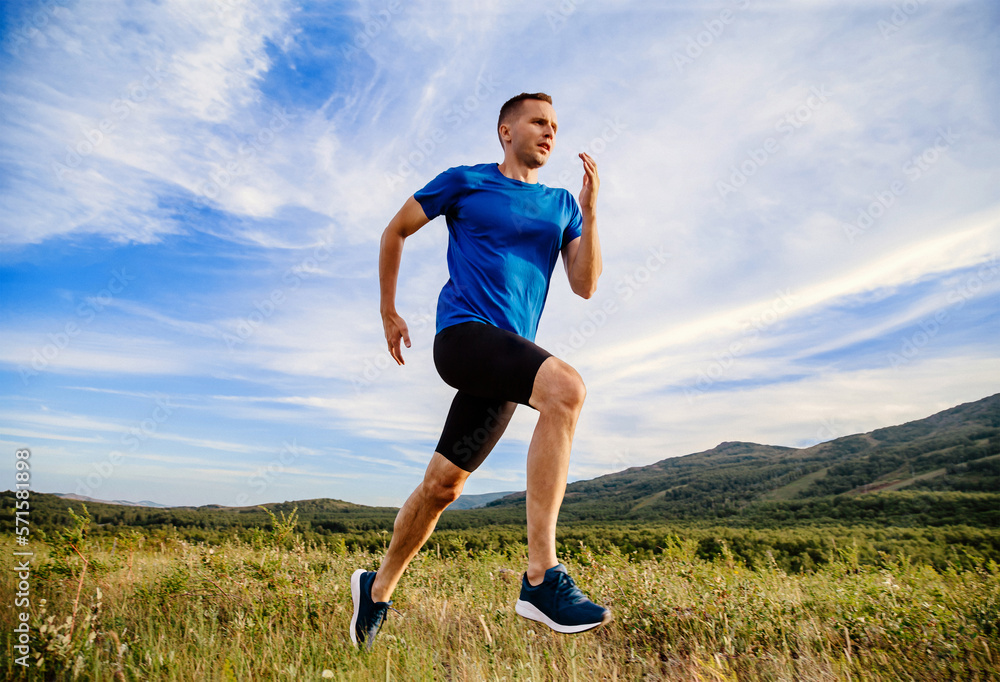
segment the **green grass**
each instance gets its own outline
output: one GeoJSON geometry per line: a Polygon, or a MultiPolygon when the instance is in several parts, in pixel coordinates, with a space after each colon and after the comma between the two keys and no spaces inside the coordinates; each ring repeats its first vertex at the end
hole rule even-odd
{"type": "MultiPolygon", "coordinates": [[[[695,541],[677,540],[652,559],[625,555],[615,549],[597,555],[583,547],[566,563],[583,589],[615,612],[615,621],[601,630],[574,636],[560,635],[516,616],[513,609],[525,560],[522,548],[438,556],[433,543],[414,562],[394,596],[399,614],[392,612],[371,654],[355,651],[346,633],[351,613],[349,578],[353,569],[376,567],[379,554],[320,549],[274,532],[253,544],[232,541],[213,548],[176,539],[152,541],[133,535],[115,541],[68,534],[34,549],[31,677],[38,679],[127,680],[305,680],[330,678],[344,680],[658,680],[1000,680],[1000,566],[987,559],[941,570],[884,555],[876,564],[863,564],[852,549],[814,571],[790,575],[772,562],[749,570],[725,548],[713,561],[700,559],[695,541]]],[[[0,630],[4,651],[11,652],[15,609],[0,611],[0,630]]],[[[0,583],[4,604],[14,604],[15,578],[5,557],[0,583]]],[[[8,679],[22,679],[22,670],[6,655],[0,666],[8,679]]]]}
{"type": "Polygon", "coordinates": [[[771,491],[761,496],[761,499],[768,500],[790,500],[795,498],[810,486],[813,482],[818,480],[825,476],[830,467],[825,467],[805,475],[786,485],[771,491]]]}
{"type": "MultiPolygon", "coordinates": [[[[931,471],[912,476],[904,477],[898,477],[894,480],[885,477],[885,480],[878,481],[867,487],[874,491],[895,491],[906,487],[920,481],[942,477],[947,473],[947,468],[941,468],[931,471]]],[[[847,494],[855,494],[861,491],[856,490],[847,494]]]]}

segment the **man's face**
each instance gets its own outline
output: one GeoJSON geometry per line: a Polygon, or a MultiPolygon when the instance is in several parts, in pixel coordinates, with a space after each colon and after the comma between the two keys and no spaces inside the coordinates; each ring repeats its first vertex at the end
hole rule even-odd
{"type": "Polygon", "coordinates": [[[529,168],[540,168],[549,158],[554,148],[556,133],[558,126],[555,111],[552,105],[542,100],[522,100],[514,117],[501,127],[501,135],[507,129],[505,137],[506,146],[512,151],[517,158],[529,168]]]}

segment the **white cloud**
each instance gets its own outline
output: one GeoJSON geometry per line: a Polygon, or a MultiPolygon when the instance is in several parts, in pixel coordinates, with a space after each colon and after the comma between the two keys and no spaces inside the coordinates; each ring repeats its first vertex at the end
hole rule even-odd
{"type": "MultiPolygon", "coordinates": [[[[1000,213],[994,210],[948,230],[946,235],[905,247],[898,252],[825,282],[816,282],[807,288],[780,292],[738,308],[718,309],[708,316],[682,321],[678,324],[671,321],[657,330],[647,331],[638,337],[592,350],[588,346],[584,351],[586,364],[598,367],[616,381],[650,374],[664,365],[674,363],[669,349],[696,345],[711,349],[726,348],[735,332],[742,331],[744,323],[773,311],[775,320],[798,316],[808,316],[845,299],[875,291],[889,292],[894,288],[943,271],[959,270],[981,263],[995,270],[996,247],[1000,240],[1000,213]]],[[[914,319],[942,306],[941,300],[922,306],[911,313],[909,319],[914,319]]],[[[995,286],[1000,278],[990,277],[985,286],[995,286]]]]}
{"type": "MultiPolygon", "coordinates": [[[[263,456],[292,434],[327,467],[377,465],[394,471],[381,489],[345,488],[334,497],[401,500],[439,434],[452,392],[435,374],[431,353],[435,299],[447,276],[443,220],[407,240],[396,303],[414,332],[404,369],[389,363],[378,317],[377,259],[379,234],[405,198],[446,166],[500,160],[493,128],[500,103],[521,90],[553,93],[561,125],[555,156],[540,179],[579,191],[581,148],[596,155],[602,176],[599,222],[605,271],[594,300],[573,297],[559,264],[537,341],[552,349],[569,346],[606,302],[617,308],[569,358],[585,375],[591,392],[578,435],[573,476],[592,475],[741,438],[784,444],[807,441],[830,413],[855,431],[885,425],[987,394],[997,376],[987,319],[957,321],[936,345],[898,371],[859,354],[848,368],[814,359],[889,338],[935,313],[972,266],[1000,253],[995,183],[999,153],[992,74],[989,8],[976,2],[922,5],[894,35],[884,39],[876,22],[893,14],[893,3],[752,3],[681,68],[674,59],[731,3],[611,4],[410,3],[378,21],[379,5],[358,3],[336,17],[310,3],[176,1],[154,5],[85,2],[53,10],[50,24],[3,65],[0,158],[8,182],[0,190],[5,252],[12,256],[15,287],[23,286],[18,262],[82,271],[106,250],[148,272],[15,390],[40,396],[59,413],[48,422],[13,412],[18,435],[82,440],[79,461],[102,456],[89,434],[118,427],[102,415],[127,394],[182,393],[191,422],[179,419],[157,434],[164,471],[185,447],[232,456],[263,456]],[[779,292],[789,292],[795,301],[708,390],[689,403],[683,391],[735,341],[746,340],[745,323],[770,311],[779,292]],[[895,182],[904,188],[860,235],[845,231],[895,182]],[[719,187],[747,160],[756,166],[738,190],[723,197],[719,187]],[[283,300],[265,315],[259,305],[276,290],[283,300]],[[335,41],[357,39],[364,48],[349,55],[335,41]],[[89,406],[66,396],[94,388],[89,406]],[[932,151],[942,129],[953,131],[943,149],[932,151]],[[309,260],[318,244],[330,247],[329,258],[309,260]],[[912,159],[934,157],[917,174],[912,159]],[[766,162],[754,162],[771,137],[766,162]]],[[[76,317],[65,312],[78,296],[67,274],[52,288],[24,285],[0,350],[0,361],[16,375],[76,317]]],[[[510,463],[526,448],[535,416],[526,407],[515,415],[500,455],[489,460],[478,479],[513,488],[524,468],[510,463]]],[[[997,278],[983,282],[974,300],[994,300],[997,278]]],[[[128,476],[151,482],[138,457],[128,476]]],[[[225,465],[200,475],[224,477],[225,465]]]]}

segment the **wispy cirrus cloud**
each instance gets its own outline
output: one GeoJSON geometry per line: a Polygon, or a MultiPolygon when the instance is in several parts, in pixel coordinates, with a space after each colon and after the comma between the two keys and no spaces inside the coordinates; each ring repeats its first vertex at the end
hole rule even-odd
{"type": "MultiPolygon", "coordinates": [[[[445,226],[434,221],[407,240],[396,301],[414,336],[403,369],[389,361],[378,314],[377,256],[381,230],[406,198],[447,166],[500,159],[493,127],[500,104],[518,91],[550,91],[560,119],[559,143],[541,181],[579,191],[578,150],[597,157],[602,179],[599,222],[605,269],[596,297],[586,302],[572,295],[558,266],[537,341],[578,366],[590,388],[574,451],[573,477],[597,475],[741,438],[794,446],[917,417],[995,392],[1000,211],[995,190],[998,154],[997,9],[988,2],[925,3],[896,26],[893,2],[565,3],[407,3],[167,2],[155,5],[83,1],[45,6],[47,24],[26,32],[21,21],[42,4],[5,7],[0,134],[3,325],[0,362],[13,390],[0,404],[16,442],[58,455],[59,467],[37,473],[39,485],[69,490],[154,413],[158,395],[179,406],[100,485],[100,496],[188,503],[330,496],[385,505],[403,501],[435,444],[451,397],[431,360],[436,296],[447,278],[445,226]],[[127,285],[105,295],[114,268],[128,272],[127,285]],[[295,462],[275,468],[295,442],[295,462]]],[[[520,486],[535,413],[524,406],[468,491],[483,492],[520,486]]]]}

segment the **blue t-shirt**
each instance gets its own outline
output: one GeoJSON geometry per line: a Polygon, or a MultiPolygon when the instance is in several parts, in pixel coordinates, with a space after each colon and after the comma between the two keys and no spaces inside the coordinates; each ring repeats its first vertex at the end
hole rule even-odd
{"type": "Polygon", "coordinates": [[[437,309],[437,332],[456,324],[469,321],[488,323],[534,341],[538,323],[547,295],[551,275],[562,246],[582,235],[582,215],[575,199],[567,190],[513,180],[503,175],[495,163],[449,168],[413,195],[429,219],[445,214],[449,233],[447,257],[450,278],[441,291],[437,309]]]}

